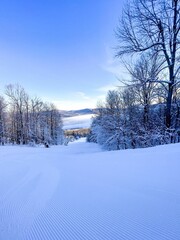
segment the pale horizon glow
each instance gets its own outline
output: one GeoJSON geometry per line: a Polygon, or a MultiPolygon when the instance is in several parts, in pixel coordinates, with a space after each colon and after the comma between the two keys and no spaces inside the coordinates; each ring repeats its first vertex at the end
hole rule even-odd
{"type": "Polygon", "coordinates": [[[86,108],[92,109],[96,108],[96,101],[93,101],[93,103],[89,101],[90,102],[85,102],[81,101],[83,102],[79,101],[81,102],[71,101],[52,101],[59,110],[68,110],[66,111],[73,110],[87,109],[86,108]]]}

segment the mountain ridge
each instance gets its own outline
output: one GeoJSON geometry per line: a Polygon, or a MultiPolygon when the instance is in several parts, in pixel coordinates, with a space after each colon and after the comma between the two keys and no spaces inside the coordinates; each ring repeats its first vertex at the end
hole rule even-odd
{"type": "Polygon", "coordinates": [[[84,109],[72,110],[60,110],[60,112],[63,118],[64,117],[71,117],[81,115],[93,114],[97,113],[97,109],[85,108],[84,109]]]}

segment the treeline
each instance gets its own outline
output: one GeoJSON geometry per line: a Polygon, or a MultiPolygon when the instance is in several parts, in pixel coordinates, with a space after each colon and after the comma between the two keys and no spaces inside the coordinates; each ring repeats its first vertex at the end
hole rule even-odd
{"type": "Polygon", "coordinates": [[[132,79],[124,86],[114,91],[109,91],[106,98],[106,101],[98,106],[99,112],[97,116],[93,120],[90,133],[87,140],[91,142],[95,142],[103,146],[103,148],[110,150],[115,150],[132,148],[147,147],[164,144],[180,142],[180,89],[177,87],[173,93],[171,113],[171,127],[167,129],[166,122],[166,102],[168,91],[161,83],[150,81],[150,79],[154,79],[154,75],[158,74],[157,59],[149,58],[143,56],[131,70],[131,75],[132,79]]]}
{"type": "Polygon", "coordinates": [[[99,115],[94,119],[88,140],[97,142],[107,149],[121,149],[152,146],[162,144],[180,142],[180,0],[130,0],[123,9],[123,13],[118,25],[116,32],[118,43],[116,50],[116,57],[122,59],[130,75],[131,80],[125,83],[123,89],[109,92],[105,103],[100,106],[99,115]]]}
{"type": "Polygon", "coordinates": [[[0,145],[9,144],[32,144],[30,145],[39,144],[63,144],[63,138],[62,121],[61,116],[57,108],[51,103],[46,103],[37,97],[31,98],[24,88],[18,85],[8,85],[5,90],[6,101],[4,97],[0,96],[0,145]]]}

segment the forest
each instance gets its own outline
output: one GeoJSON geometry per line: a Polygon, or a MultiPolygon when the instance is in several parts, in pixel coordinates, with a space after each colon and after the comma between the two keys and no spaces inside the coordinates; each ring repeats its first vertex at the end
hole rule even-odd
{"type": "Polygon", "coordinates": [[[115,91],[111,91],[107,94],[106,101],[99,106],[99,114],[93,121],[88,141],[97,142],[106,149],[111,150],[152,146],[170,143],[175,143],[180,141],[180,6],[178,0],[165,0],[161,1],[157,0],[135,0],[129,2],[124,8],[122,17],[116,30],[116,35],[118,44],[116,50],[116,55],[124,64],[130,76],[130,80],[125,81],[120,79],[120,87],[115,91]]]}
{"type": "Polygon", "coordinates": [[[19,85],[7,85],[5,91],[6,100],[1,95],[0,100],[0,145],[9,144],[27,144],[33,146],[36,144],[44,144],[46,147],[50,144],[55,145],[63,143],[63,138],[62,121],[60,113],[58,109],[51,103],[46,103],[37,97],[31,98],[24,88],[19,85]]]}

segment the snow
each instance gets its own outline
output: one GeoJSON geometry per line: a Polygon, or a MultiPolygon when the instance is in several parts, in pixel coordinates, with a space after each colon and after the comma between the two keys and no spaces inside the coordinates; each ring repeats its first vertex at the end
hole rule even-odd
{"type": "Polygon", "coordinates": [[[92,118],[94,117],[94,114],[87,114],[85,115],[80,115],[71,117],[67,117],[63,118],[63,123],[64,127],[63,128],[64,130],[69,129],[74,129],[85,128],[89,128],[92,122],[92,118]]]}
{"type": "Polygon", "coordinates": [[[28,147],[6,146],[0,148],[0,239],[6,240],[79,240],[176,240],[180,239],[180,150],[180,144],[165,145],[146,149],[126,150],[110,152],[102,151],[95,143],[87,143],[81,139],[66,146],[55,146],[48,149],[41,147],[32,148],[28,147]]]}

